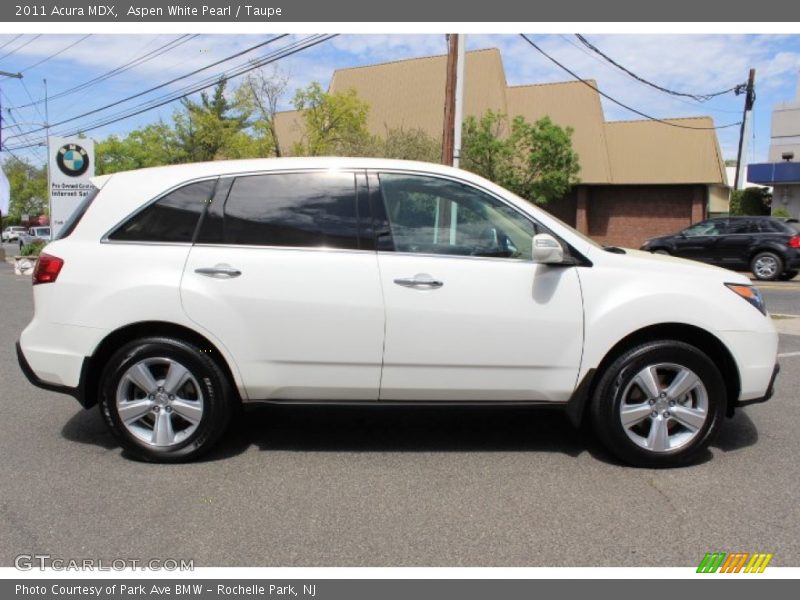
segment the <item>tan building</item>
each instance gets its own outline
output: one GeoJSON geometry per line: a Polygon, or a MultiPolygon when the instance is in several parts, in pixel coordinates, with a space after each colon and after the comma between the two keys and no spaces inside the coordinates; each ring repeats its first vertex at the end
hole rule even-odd
{"type": "MultiPolygon", "coordinates": [[[[722,159],[715,130],[692,129],[713,126],[712,118],[668,119],[677,127],[651,121],[606,122],[597,90],[579,82],[508,86],[499,50],[489,49],[466,53],[464,88],[464,113],[478,117],[490,109],[534,121],[546,115],[560,125],[573,127],[573,146],[581,161],[580,182],[566,198],[549,202],[546,209],[602,243],[638,247],[646,238],[673,232],[703,218],[709,213],[727,212],[728,192],[722,159]]],[[[390,128],[419,128],[437,138],[442,136],[446,57],[442,55],[339,70],[334,73],[329,89],[332,93],[353,89],[369,105],[368,130],[378,135],[390,128]]],[[[302,120],[295,110],[276,115],[276,128],[282,148],[287,149],[302,138],[302,120]]]]}

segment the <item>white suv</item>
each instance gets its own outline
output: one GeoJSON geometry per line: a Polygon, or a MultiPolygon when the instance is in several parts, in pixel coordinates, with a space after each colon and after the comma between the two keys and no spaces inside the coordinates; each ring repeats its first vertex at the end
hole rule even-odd
{"type": "Polygon", "coordinates": [[[74,395],[85,408],[97,404],[110,428],[130,454],[153,461],[184,461],[207,451],[218,439],[239,403],[527,403],[562,407],[576,425],[588,417],[604,444],[623,461],[648,467],[682,464],[695,459],[736,407],[770,398],[777,369],[777,336],[758,291],[741,275],[697,263],[631,250],[603,248],[536,207],[488,181],[463,171],[425,163],[366,159],[299,158],[205,163],[157,168],[94,178],[96,188],[41,256],[34,274],[35,316],[18,341],[19,364],[34,385],[74,395]]]}

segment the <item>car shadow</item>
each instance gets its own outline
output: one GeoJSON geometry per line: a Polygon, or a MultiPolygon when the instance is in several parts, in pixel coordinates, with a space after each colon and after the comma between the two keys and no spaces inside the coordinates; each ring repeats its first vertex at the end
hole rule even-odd
{"type": "MultiPolygon", "coordinates": [[[[498,452],[519,451],[560,453],[574,458],[585,452],[601,462],[616,465],[622,464],[604,449],[586,425],[575,429],[562,411],[555,408],[499,406],[361,406],[280,405],[253,405],[245,408],[213,450],[197,462],[224,460],[240,454],[254,446],[263,451],[332,452],[498,452]]],[[[97,410],[80,410],[62,428],[62,437],[73,442],[96,445],[110,450],[119,447],[97,410]]],[[[753,423],[741,409],[733,419],[727,419],[711,447],[727,453],[757,443],[758,433],[753,423]]],[[[694,464],[701,464],[714,457],[711,451],[705,451],[694,464]]]]}

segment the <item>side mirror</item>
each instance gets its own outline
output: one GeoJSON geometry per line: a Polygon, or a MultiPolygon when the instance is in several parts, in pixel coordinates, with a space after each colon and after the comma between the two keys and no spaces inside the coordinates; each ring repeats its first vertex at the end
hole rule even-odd
{"type": "Polygon", "coordinates": [[[547,264],[561,264],[564,260],[564,255],[562,246],[552,235],[545,233],[534,235],[532,243],[532,258],[534,263],[547,264]]]}

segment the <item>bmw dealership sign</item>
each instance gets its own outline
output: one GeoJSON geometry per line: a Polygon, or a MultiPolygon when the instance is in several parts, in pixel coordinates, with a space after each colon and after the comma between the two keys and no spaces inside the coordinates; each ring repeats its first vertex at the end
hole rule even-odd
{"type": "Polygon", "coordinates": [[[49,137],[50,204],[50,216],[52,235],[56,236],[66,220],[89,192],[92,186],[89,179],[94,176],[94,141],[86,138],[71,138],[49,137]]]}

